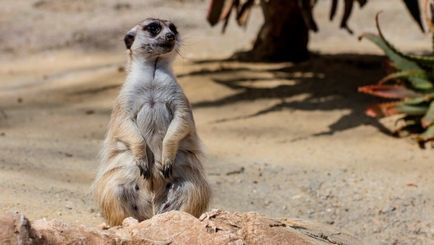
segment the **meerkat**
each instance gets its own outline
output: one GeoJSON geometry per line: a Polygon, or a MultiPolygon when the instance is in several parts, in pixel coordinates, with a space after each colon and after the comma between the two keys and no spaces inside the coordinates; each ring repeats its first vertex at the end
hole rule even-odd
{"type": "Polygon", "coordinates": [[[125,35],[124,42],[129,54],[126,79],[115,102],[106,136],[100,155],[100,167],[93,185],[94,194],[103,216],[109,225],[118,225],[127,217],[133,217],[141,221],[149,218],[154,215],[172,210],[179,210],[187,212],[197,217],[203,213],[207,208],[210,197],[210,189],[206,179],[201,161],[203,155],[196,129],[190,104],[172,71],[171,65],[175,57],[180,43],[180,39],[176,26],[167,20],[149,18],[135,26],[125,35]]]}

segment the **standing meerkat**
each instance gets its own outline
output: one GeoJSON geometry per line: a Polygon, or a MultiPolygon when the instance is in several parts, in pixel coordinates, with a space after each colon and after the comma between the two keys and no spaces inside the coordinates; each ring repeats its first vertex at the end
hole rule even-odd
{"type": "Polygon", "coordinates": [[[141,221],[159,213],[175,210],[185,211],[197,217],[206,210],[210,197],[210,189],[205,177],[201,161],[202,153],[198,136],[196,132],[191,106],[172,72],[171,65],[180,41],[179,35],[174,24],[166,20],[148,18],[131,29],[124,38],[125,44],[129,52],[128,74],[114,105],[108,131],[102,148],[100,168],[93,186],[94,194],[102,214],[110,225],[118,225],[127,217],[133,217],[141,221]]]}

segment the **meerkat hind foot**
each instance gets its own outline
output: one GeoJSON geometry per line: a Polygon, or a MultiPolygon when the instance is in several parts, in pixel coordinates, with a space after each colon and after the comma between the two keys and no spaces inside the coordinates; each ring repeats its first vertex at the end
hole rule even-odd
{"type": "Polygon", "coordinates": [[[183,204],[183,188],[182,184],[178,181],[174,181],[173,183],[167,183],[166,188],[164,195],[163,200],[160,201],[159,206],[157,210],[158,215],[159,214],[173,210],[180,210],[183,204]]]}

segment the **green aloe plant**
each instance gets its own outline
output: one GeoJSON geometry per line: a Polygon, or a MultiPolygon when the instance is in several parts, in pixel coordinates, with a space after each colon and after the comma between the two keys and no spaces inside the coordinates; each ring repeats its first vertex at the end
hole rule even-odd
{"type": "MultiPolygon", "coordinates": [[[[359,91],[365,93],[384,98],[390,99],[393,101],[370,106],[366,111],[367,115],[375,117],[381,117],[399,114],[403,116],[399,120],[404,122],[402,126],[396,129],[397,135],[412,135],[419,142],[422,147],[429,141],[434,141],[434,55],[425,55],[419,56],[406,54],[400,51],[391,44],[384,36],[379,25],[379,14],[377,14],[376,21],[378,34],[368,33],[361,36],[361,38],[366,38],[382,49],[391,62],[396,71],[390,74],[374,85],[359,87],[359,91]]],[[[433,29],[432,20],[429,24],[431,33],[433,29]]],[[[432,5],[430,9],[434,9],[432,5]]]]}

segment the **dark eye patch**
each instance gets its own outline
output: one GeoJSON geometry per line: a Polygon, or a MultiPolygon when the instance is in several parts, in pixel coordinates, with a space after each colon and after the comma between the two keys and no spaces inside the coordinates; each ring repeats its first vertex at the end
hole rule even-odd
{"type": "Polygon", "coordinates": [[[161,30],[161,25],[157,22],[153,22],[149,24],[144,27],[143,30],[148,31],[152,36],[156,36],[161,30]]]}
{"type": "Polygon", "coordinates": [[[169,28],[175,35],[179,33],[178,32],[177,29],[175,25],[171,23],[170,25],[169,23],[169,28]]]}

